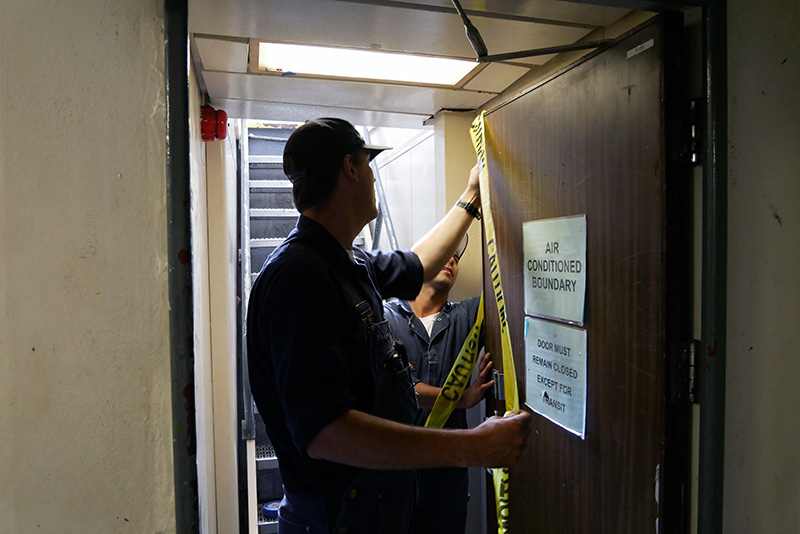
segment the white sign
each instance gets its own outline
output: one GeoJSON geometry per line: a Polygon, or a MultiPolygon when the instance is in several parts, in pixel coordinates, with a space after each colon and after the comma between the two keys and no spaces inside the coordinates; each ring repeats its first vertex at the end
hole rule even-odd
{"type": "Polygon", "coordinates": [[[586,220],[585,215],[571,217],[525,222],[523,228],[525,286],[525,314],[555,319],[578,325],[583,325],[586,285],[586,220]]]}
{"type": "Polygon", "coordinates": [[[525,317],[526,404],[533,410],[585,440],[586,400],[586,368],[587,334],[585,330],[533,318],[525,317]]]}

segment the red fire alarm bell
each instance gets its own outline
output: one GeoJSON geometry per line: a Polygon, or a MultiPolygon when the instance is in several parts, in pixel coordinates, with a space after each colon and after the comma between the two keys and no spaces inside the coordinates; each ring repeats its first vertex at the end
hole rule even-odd
{"type": "Polygon", "coordinates": [[[227,113],[223,110],[216,110],[208,105],[201,108],[201,129],[203,141],[213,141],[217,139],[221,140],[227,138],[227,113]]]}

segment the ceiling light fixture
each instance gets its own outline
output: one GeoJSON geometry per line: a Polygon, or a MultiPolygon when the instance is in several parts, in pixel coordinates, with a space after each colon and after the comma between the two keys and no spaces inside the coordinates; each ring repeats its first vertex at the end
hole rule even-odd
{"type": "Polygon", "coordinates": [[[258,64],[260,70],[285,74],[301,74],[343,78],[389,81],[422,84],[455,86],[479,64],[475,61],[377,51],[302,45],[260,42],[258,64]]]}

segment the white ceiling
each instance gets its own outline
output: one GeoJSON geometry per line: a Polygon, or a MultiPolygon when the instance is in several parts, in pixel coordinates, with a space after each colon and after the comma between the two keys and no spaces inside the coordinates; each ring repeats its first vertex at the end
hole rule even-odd
{"type": "MultiPolygon", "coordinates": [[[[303,121],[317,116],[334,115],[362,124],[419,128],[425,119],[442,109],[476,109],[536,67],[551,59],[553,55],[540,55],[500,62],[481,63],[474,76],[459,87],[451,88],[294,76],[258,72],[255,54],[258,40],[374,49],[475,60],[477,56],[466,36],[463,24],[450,0],[365,1],[356,0],[189,0],[189,26],[194,64],[213,107],[226,110],[230,117],[266,120],[303,121]]],[[[480,33],[490,55],[568,45],[587,39],[594,30],[610,25],[628,13],[628,9],[550,0],[461,0],[461,4],[480,33]]]]}

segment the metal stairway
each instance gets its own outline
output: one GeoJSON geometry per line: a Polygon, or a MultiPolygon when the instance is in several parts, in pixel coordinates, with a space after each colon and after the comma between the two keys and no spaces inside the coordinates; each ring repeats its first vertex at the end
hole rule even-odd
{"type": "MultiPolygon", "coordinates": [[[[243,121],[246,125],[241,145],[242,195],[242,222],[241,226],[242,252],[243,295],[249,295],[250,287],[270,253],[284,241],[295,225],[299,214],[293,205],[291,183],[286,179],[282,165],[282,154],[286,140],[294,130],[293,126],[264,123],[250,123],[243,121]]],[[[268,437],[261,417],[252,402],[249,387],[245,386],[245,406],[250,408],[250,413],[245,409],[243,438],[255,440],[257,517],[259,534],[277,533],[277,519],[265,515],[264,504],[282,499],[281,479],[276,456],[268,437]]]]}
{"type": "Polygon", "coordinates": [[[268,255],[285,239],[294,227],[299,214],[293,205],[291,184],[283,173],[282,160],[283,146],[294,128],[263,128],[249,127],[248,131],[249,195],[249,212],[251,272],[254,276],[259,272],[268,255]]]}

